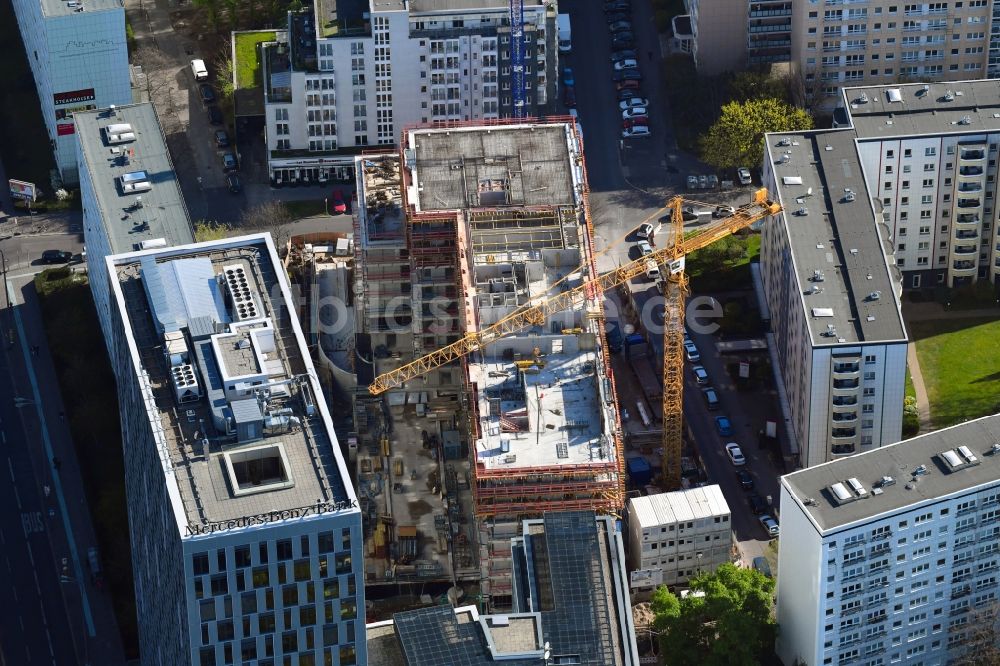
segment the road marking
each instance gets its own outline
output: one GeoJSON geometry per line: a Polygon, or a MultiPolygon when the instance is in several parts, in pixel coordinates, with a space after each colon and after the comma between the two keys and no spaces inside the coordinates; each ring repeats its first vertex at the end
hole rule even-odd
{"type": "Polygon", "coordinates": [[[1,439],[3,444],[6,444],[7,440],[6,439],[5,431],[0,431],[0,441],[1,439]]]}
{"type": "Polygon", "coordinates": [[[32,533],[43,533],[45,530],[41,511],[21,512],[21,519],[25,537],[29,537],[32,533]]]}
{"type": "Polygon", "coordinates": [[[19,601],[16,585],[12,584],[11,591],[12,589],[13,597],[16,602],[19,601]]]}
{"type": "Polygon", "coordinates": [[[12,481],[12,488],[14,492],[16,502],[18,510],[22,510],[22,505],[16,485],[15,475],[12,464],[10,459],[8,457],[7,461],[11,479],[12,481]]]}
{"type": "MultiPolygon", "coordinates": [[[[84,584],[84,577],[72,525],[70,521],[60,476],[57,471],[53,476],[53,482],[76,576],[77,585],[80,593],[87,632],[90,638],[96,637],[96,633],[87,590],[84,584]]],[[[54,459],[54,455],[43,408],[42,401],[34,368],[31,362],[24,325],[19,308],[14,306],[13,311],[23,357],[25,361],[32,390],[32,394],[37,413],[46,454],[49,461],[54,459]]],[[[17,295],[9,277],[6,285],[8,302],[18,304],[17,295]]]]}

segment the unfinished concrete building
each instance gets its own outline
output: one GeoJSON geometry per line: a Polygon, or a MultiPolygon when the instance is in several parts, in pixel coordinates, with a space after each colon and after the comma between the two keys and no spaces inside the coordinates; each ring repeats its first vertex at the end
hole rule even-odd
{"type": "Polygon", "coordinates": [[[551,511],[585,509],[615,513],[622,507],[622,452],[608,352],[603,334],[601,294],[589,294],[572,309],[500,339],[482,350],[422,374],[374,399],[364,391],[374,378],[473,333],[483,331],[522,308],[579,285],[595,274],[583,154],[575,126],[569,118],[543,121],[421,127],[405,130],[399,154],[359,158],[359,208],[356,232],[359,375],[356,412],[359,482],[369,538],[369,581],[435,577],[481,580],[483,599],[498,610],[511,604],[510,539],[518,534],[523,519],[551,511]]]}

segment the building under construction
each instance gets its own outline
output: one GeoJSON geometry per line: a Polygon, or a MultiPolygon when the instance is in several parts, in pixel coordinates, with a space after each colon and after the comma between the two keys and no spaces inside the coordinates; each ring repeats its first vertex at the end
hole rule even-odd
{"type": "Polygon", "coordinates": [[[374,378],[495,323],[525,307],[575,287],[596,275],[587,193],[585,164],[580,139],[572,118],[410,128],[404,132],[399,154],[359,158],[359,202],[355,232],[358,381],[355,420],[359,442],[357,462],[368,544],[369,582],[432,578],[482,580],[483,599],[498,610],[510,605],[512,571],[509,544],[524,519],[550,511],[585,509],[617,514],[623,503],[622,449],[607,347],[603,335],[602,295],[583,296],[573,308],[499,339],[480,351],[429,371],[374,398],[365,391],[374,378]]]}

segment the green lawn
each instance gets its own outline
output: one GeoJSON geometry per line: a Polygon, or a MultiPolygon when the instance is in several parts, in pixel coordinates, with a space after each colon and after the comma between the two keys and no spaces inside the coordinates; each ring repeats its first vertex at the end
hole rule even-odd
{"type": "Polygon", "coordinates": [[[752,233],[745,236],[737,235],[722,239],[707,247],[686,255],[686,271],[690,279],[690,288],[693,293],[706,293],[748,288],[752,286],[749,264],[760,256],[760,234],[752,233]]]}
{"type": "Polygon", "coordinates": [[[959,318],[957,319],[911,322],[907,326],[914,341],[930,404],[931,419],[935,428],[941,428],[966,420],[997,412],[1000,393],[1000,345],[995,344],[1000,335],[1000,319],[959,318]]]}
{"type": "Polygon", "coordinates": [[[326,204],[322,198],[317,200],[307,200],[289,201],[283,202],[286,207],[294,220],[326,214],[326,204]]]}
{"type": "Polygon", "coordinates": [[[257,45],[262,42],[274,41],[276,37],[276,31],[261,31],[257,32],[243,32],[235,34],[235,65],[237,88],[247,88],[261,85],[260,74],[260,66],[257,49],[257,45]]]}

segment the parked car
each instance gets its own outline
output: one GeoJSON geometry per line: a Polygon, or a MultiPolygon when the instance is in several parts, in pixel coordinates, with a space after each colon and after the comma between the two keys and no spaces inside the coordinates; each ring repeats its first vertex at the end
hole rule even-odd
{"type": "Polygon", "coordinates": [[[225,130],[217,130],[215,133],[215,139],[217,148],[224,148],[229,147],[230,144],[228,135],[225,130]]]}
{"type": "Polygon", "coordinates": [[[41,258],[42,263],[53,264],[62,264],[70,262],[73,256],[71,252],[59,250],[51,249],[43,251],[41,258]]]}
{"type": "Polygon", "coordinates": [[[333,214],[341,214],[346,213],[347,207],[342,192],[339,190],[333,190],[329,207],[333,214]]]}
{"type": "Polygon", "coordinates": [[[627,49],[632,49],[634,46],[634,36],[628,32],[622,32],[614,34],[611,44],[612,50],[627,49]]]}
{"type": "Polygon", "coordinates": [[[737,470],[736,475],[739,482],[743,490],[752,490],[754,486],[754,481],[752,476],[745,468],[740,470],[737,470]]]}
{"type": "Polygon", "coordinates": [[[619,20],[609,24],[609,30],[614,34],[622,33],[631,35],[632,25],[630,21],[626,20],[619,20]]]}
{"type": "Polygon", "coordinates": [[[609,2],[605,2],[604,7],[604,12],[626,12],[630,10],[630,5],[628,0],[613,0],[609,2]]]}
{"type": "Polygon", "coordinates": [[[654,234],[654,229],[652,225],[648,223],[643,223],[637,228],[636,233],[639,238],[644,239],[651,241],[654,234]]]}
{"type": "Polygon", "coordinates": [[[633,97],[619,102],[619,108],[623,111],[632,108],[639,107],[648,108],[648,100],[640,97],[633,97]]]}
{"type": "Polygon", "coordinates": [[[242,184],[238,175],[234,173],[230,173],[226,175],[226,180],[229,191],[233,194],[239,194],[242,190],[242,184]]]}
{"type": "Polygon", "coordinates": [[[204,105],[213,104],[216,100],[216,96],[212,87],[206,83],[199,86],[201,100],[204,105]]]}
{"type": "Polygon", "coordinates": [[[613,52],[610,59],[612,63],[613,63],[628,59],[637,60],[638,56],[636,51],[632,49],[621,49],[613,52]]]}
{"type": "Polygon", "coordinates": [[[636,59],[630,58],[627,58],[615,61],[613,65],[613,69],[617,71],[636,68],[638,67],[638,63],[636,59]]]}
{"type": "Polygon", "coordinates": [[[221,125],[223,122],[223,116],[221,111],[218,106],[212,105],[208,107],[207,112],[210,124],[215,125],[221,125]]]}
{"type": "Polygon", "coordinates": [[[750,170],[745,167],[741,167],[737,169],[737,174],[740,184],[745,186],[752,184],[752,180],[750,170]]]}
{"type": "Polygon", "coordinates": [[[87,554],[87,559],[92,583],[100,590],[103,585],[103,573],[98,550],[96,546],[88,547],[87,554]]]}
{"type": "Polygon", "coordinates": [[[637,125],[636,126],[623,129],[622,132],[622,138],[635,138],[648,137],[651,133],[647,125],[637,125]]]}
{"type": "Polygon", "coordinates": [[[726,437],[733,435],[732,425],[727,416],[717,416],[714,420],[717,429],[720,435],[726,437]]]}
{"type": "Polygon", "coordinates": [[[605,17],[606,21],[609,25],[614,23],[621,22],[628,22],[630,17],[627,12],[610,12],[612,13],[607,13],[605,17]]]}
{"type": "Polygon", "coordinates": [[[772,578],[772,571],[768,561],[765,557],[761,556],[753,557],[752,564],[752,568],[768,578],[772,578]]]}
{"type": "Polygon", "coordinates": [[[645,256],[653,253],[653,249],[650,244],[647,240],[638,240],[637,246],[642,256],[645,256]]]}
{"type": "Polygon", "coordinates": [[[695,175],[688,175],[686,180],[688,189],[697,189],[699,184],[698,177],[695,175]]]}
{"type": "Polygon", "coordinates": [[[714,218],[719,218],[731,216],[735,214],[735,207],[728,205],[719,205],[714,209],[712,214],[714,218]]]}
{"type": "Polygon", "coordinates": [[[618,90],[617,91],[617,98],[619,101],[623,101],[635,98],[641,99],[641,93],[638,89],[623,88],[618,90]]]}
{"type": "Polygon", "coordinates": [[[648,117],[648,112],[646,108],[641,106],[637,106],[626,109],[622,112],[622,118],[626,120],[641,117],[648,117]]]}
{"type": "Polygon", "coordinates": [[[780,529],[776,520],[767,513],[758,516],[758,521],[770,537],[778,537],[780,533],[780,529]]]}
{"type": "Polygon", "coordinates": [[[635,127],[642,126],[648,126],[648,117],[644,116],[639,116],[629,119],[623,120],[623,128],[628,129],[635,127]]]}
{"type": "Polygon", "coordinates": [[[700,365],[692,366],[692,373],[695,378],[696,382],[701,385],[707,384],[709,378],[707,372],[704,367],[700,365]]]}
{"type": "Polygon", "coordinates": [[[706,402],[708,410],[713,411],[718,409],[719,405],[719,400],[718,395],[714,388],[710,386],[701,389],[706,402]]]}
{"type": "Polygon", "coordinates": [[[571,87],[575,85],[574,75],[571,67],[565,67],[562,72],[562,80],[564,86],[571,87]]]}
{"type": "Polygon", "coordinates": [[[621,91],[626,89],[631,90],[638,92],[640,88],[640,83],[635,80],[624,80],[616,83],[617,90],[621,91]]]}
{"type": "Polygon", "coordinates": [[[612,73],[612,80],[616,82],[628,80],[641,81],[642,76],[638,69],[631,68],[627,69],[617,70],[612,73]]]}
{"type": "Polygon", "coordinates": [[[769,507],[765,499],[755,493],[750,493],[747,497],[747,502],[755,516],[766,513],[769,507]]]}
{"type": "MultiPolygon", "coordinates": [[[[734,442],[730,442],[725,445],[726,454],[734,466],[743,466],[746,464],[746,460],[738,444],[734,442]]],[[[726,417],[717,417],[721,419],[726,417]]]]}
{"type": "Polygon", "coordinates": [[[563,102],[567,108],[575,108],[577,104],[574,87],[570,86],[564,86],[563,102]]]}
{"type": "Polygon", "coordinates": [[[237,170],[238,166],[236,158],[234,154],[230,152],[227,152],[222,155],[222,160],[223,166],[225,171],[233,171],[237,170]]]}
{"type": "Polygon", "coordinates": [[[696,362],[700,361],[700,354],[696,346],[692,341],[688,339],[684,343],[685,353],[687,360],[692,362],[696,362]]]}

